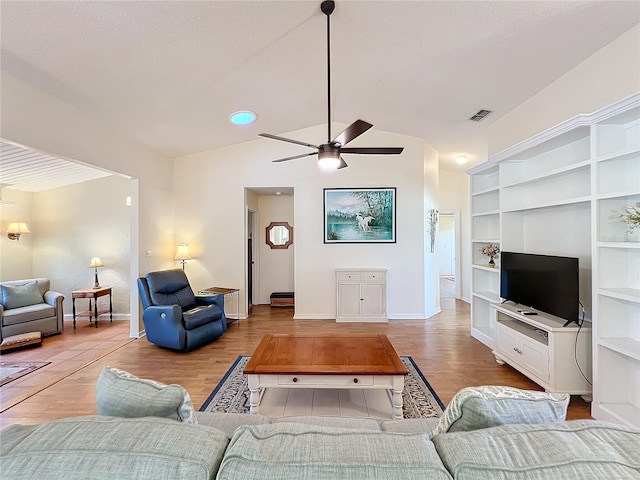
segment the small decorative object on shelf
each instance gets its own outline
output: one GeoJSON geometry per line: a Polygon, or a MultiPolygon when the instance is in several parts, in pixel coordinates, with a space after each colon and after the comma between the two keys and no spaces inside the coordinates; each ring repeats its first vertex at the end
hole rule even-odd
{"type": "Polygon", "coordinates": [[[627,232],[631,241],[635,240],[634,231],[636,229],[640,230],[640,202],[636,202],[635,205],[627,205],[624,212],[616,215],[616,217],[621,218],[623,222],[627,223],[627,232]]]}
{"type": "Polygon", "coordinates": [[[497,257],[500,251],[499,246],[494,244],[489,244],[482,248],[482,253],[490,257],[490,261],[489,261],[488,265],[490,268],[494,268],[495,266],[494,258],[497,257]]]}

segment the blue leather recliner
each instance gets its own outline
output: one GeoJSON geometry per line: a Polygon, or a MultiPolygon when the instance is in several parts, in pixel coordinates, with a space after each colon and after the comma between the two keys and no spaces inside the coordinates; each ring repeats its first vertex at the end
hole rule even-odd
{"type": "Polygon", "coordinates": [[[202,296],[195,296],[184,271],[179,269],[151,272],[137,280],[143,310],[143,318],[147,339],[152,343],[162,347],[183,351],[191,351],[222,335],[227,330],[227,322],[224,310],[224,295],[202,296]]]}

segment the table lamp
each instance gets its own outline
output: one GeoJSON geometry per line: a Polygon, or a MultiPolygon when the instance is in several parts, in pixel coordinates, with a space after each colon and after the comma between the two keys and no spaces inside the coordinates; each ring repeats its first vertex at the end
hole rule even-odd
{"type": "Polygon", "coordinates": [[[183,270],[185,269],[185,265],[187,260],[192,259],[192,257],[189,251],[188,246],[188,245],[183,243],[178,246],[178,248],[176,254],[174,258],[175,260],[179,260],[181,261],[183,270]]]}
{"type": "Polygon", "coordinates": [[[94,268],[95,270],[95,281],[94,288],[100,288],[100,286],[98,276],[98,272],[97,268],[99,267],[103,267],[104,266],[99,257],[93,257],[90,263],[89,268],[94,268]]]}

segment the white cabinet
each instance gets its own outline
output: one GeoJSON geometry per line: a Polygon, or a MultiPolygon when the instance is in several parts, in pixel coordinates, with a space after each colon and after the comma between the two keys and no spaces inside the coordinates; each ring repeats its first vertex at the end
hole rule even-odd
{"type": "Polygon", "coordinates": [[[336,322],[387,322],[386,295],[386,269],[336,269],[336,284],[337,297],[336,322]]]}
{"type": "MultiPolygon", "coordinates": [[[[501,350],[504,359],[552,391],[565,382],[554,383],[554,368],[548,368],[549,379],[544,382],[544,371],[532,359],[557,343],[550,340],[545,348],[536,336],[524,335],[506,320],[499,322],[490,304],[500,302],[500,258],[494,270],[487,267],[487,258],[480,253],[481,248],[490,243],[497,244],[505,251],[579,257],[580,298],[587,322],[582,327],[592,324],[593,417],[640,427],[640,228],[631,233],[619,216],[625,207],[640,202],[640,93],[599,111],[575,117],[495,155],[484,164],[471,169],[472,290],[471,313],[471,335],[496,351],[501,350]],[[513,348],[524,351],[520,355],[513,348]]],[[[560,355],[555,346],[549,352],[550,358],[560,355]]],[[[567,355],[574,353],[573,345],[566,344],[567,355]]]]}
{"type": "Polygon", "coordinates": [[[498,363],[507,363],[550,392],[577,394],[591,394],[591,387],[585,378],[591,378],[591,327],[587,323],[580,328],[574,324],[564,326],[564,320],[540,313],[532,316],[526,316],[517,312],[524,307],[508,304],[490,306],[496,327],[496,344],[493,352],[498,363]]]}

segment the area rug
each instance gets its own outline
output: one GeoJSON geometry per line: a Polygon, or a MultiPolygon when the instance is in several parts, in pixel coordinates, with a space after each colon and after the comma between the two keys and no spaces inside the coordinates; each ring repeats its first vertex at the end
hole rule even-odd
{"type": "Polygon", "coordinates": [[[0,387],[37,370],[51,363],[49,362],[0,362],[0,387]]]}
{"type": "MultiPolygon", "coordinates": [[[[250,409],[249,397],[250,393],[248,387],[247,376],[242,373],[251,356],[239,356],[199,410],[210,412],[235,413],[249,413],[250,409]]],[[[426,418],[440,417],[444,409],[444,405],[410,356],[400,356],[401,360],[409,372],[405,379],[403,394],[403,418],[426,418]]]]}

